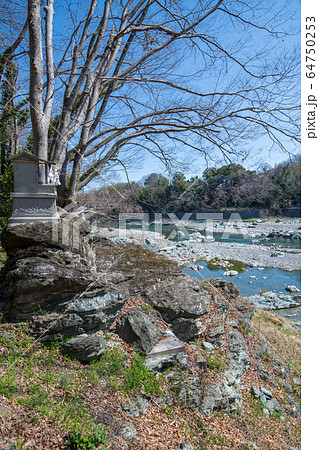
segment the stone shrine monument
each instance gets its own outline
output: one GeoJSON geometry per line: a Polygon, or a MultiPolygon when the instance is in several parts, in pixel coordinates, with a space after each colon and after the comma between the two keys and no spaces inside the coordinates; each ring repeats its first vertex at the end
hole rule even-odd
{"type": "Polygon", "coordinates": [[[9,220],[9,225],[34,222],[54,221],[55,222],[59,221],[56,204],[56,185],[59,184],[58,172],[55,168],[55,163],[41,159],[28,152],[24,151],[18,155],[12,157],[14,173],[14,192],[10,193],[13,200],[13,210],[12,215],[9,220]]]}

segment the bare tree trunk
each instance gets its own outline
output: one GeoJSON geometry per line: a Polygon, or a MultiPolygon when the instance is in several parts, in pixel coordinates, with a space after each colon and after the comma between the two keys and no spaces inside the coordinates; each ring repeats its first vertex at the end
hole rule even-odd
{"type": "Polygon", "coordinates": [[[47,131],[48,132],[49,125],[51,117],[52,107],[54,96],[54,72],[53,49],[53,18],[54,14],[53,5],[53,0],[47,0],[47,4],[44,9],[46,13],[45,21],[46,25],[46,70],[47,80],[46,95],[44,107],[44,118],[46,123],[47,131]]]}
{"type": "Polygon", "coordinates": [[[43,67],[42,44],[41,21],[41,14],[40,10],[41,0],[28,0],[28,7],[29,39],[30,76],[30,108],[34,145],[33,143],[34,154],[40,158],[47,159],[47,129],[45,125],[42,101],[43,87],[43,67]]]}
{"type": "Polygon", "coordinates": [[[67,158],[62,166],[60,174],[60,184],[57,188],[57,204],[62,207],[66,205],[67,204],[66,193],[67,189],[66,185],[67,179],[67,167],[68,161],[67,158]]]}

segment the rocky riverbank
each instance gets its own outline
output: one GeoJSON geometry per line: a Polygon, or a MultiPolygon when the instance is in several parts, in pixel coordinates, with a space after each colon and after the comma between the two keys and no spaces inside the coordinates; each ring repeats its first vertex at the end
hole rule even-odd
{"type": "MultiPolygon", "coordinates": [[[[287,270],[300,270],[301,266],[301,254],[300,249],[283,248],[275,245],[263,245],[225,242],[216,242],[212,236],[202,236],[200,232],[196,233],[190,234],[188,239],[176,242],[167,239],[161,234],[148,231],[134,230],[130,229],[120,231],[103,228],[99,230],[99,235],[105,237],[109,238],[118,243],[136,242],[148,246],[154,251],[164,254],[169,258],[174,260],[182,265],[190,261],[204,260],[208,261],[214,258],[238,260],[248,265],[277,268],[287,270]]],[[[273,226],[275,222],[258,224],[258,233],[272,232],[273,226]]],[[[299,220],[292,223],[285,224],[291,228],[291,232],[295,233],[300,224],[299,220]]],[[[281,228],[283,233],[290,233],[288,230],[281,228]]]]}
{"type": "Polygon", "coordinates": [[[222,233],[246,236],[250,238],[261,237],[270,237],[268,238],[279,237],[298,240],[301,240],[301,220],[297,219],[289,220],[280,219],[270,220],[254,219],[256,220],[244,221],[223,221],[212,224],[195,224],[191,225],[194,229],[210,231],[211,232],[222,233]]]}
{"type": "Polygon", "coordinates": [[[0,448],[5,449],[22,444],[32,449],[43,448],[61,449],[72,448],[99,448],[103,444],[115,449],[161,448],[198,450],[220,446],[237,450],[245,448],[266,449],[274,437],[281,448],[299,449],[300,393],[299,364],[300,333],[286,325],[285,319],[256,314],[253,303],[242,297],[234,283],[215,278],[201,282],[184,274],[176,260],[164,256],[167,252],[150,241],[143,246],[119,237],[103,237],[95,233],[85,224],[80,228],[77,248],[65,244],[65,239],[52,240],[50,224],[27,224],[8,228],[2,236],[2,245],[9,256],[0,274],[0,310],[4,316],[0,329],[0,357],[0,409],[8,412],[0,424],[1,431],[0,448]],[[275,437],[272,429],[279,429],[275,437]],[[291,344],[291,332],[295,338],[291,344]]]}

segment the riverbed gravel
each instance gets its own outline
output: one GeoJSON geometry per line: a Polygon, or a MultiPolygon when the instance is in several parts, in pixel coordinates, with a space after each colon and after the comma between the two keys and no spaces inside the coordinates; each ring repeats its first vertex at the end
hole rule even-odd
{"type": "MultiPolygon", "coordinates": [[[[181,264],[186,264],[191,261],[195,261],[204,260],[208,261],[214,258],[237,260],[252,266],[266,267],[270,267],[288,270],[300,270],[301,266],[301,254],[300,249],[283,247],[279,245],[262,245],[227,242],[216,242],[212,236],[202,236],[199,232],[189,235],[189,239],[182,240],[178,242],[166,239],[161,233],[144,230],[132,229],[123,230],[103,228],[98,231],[101,236],[107,237],[118,242],[137,242],[163,254],[181,264]]],[[[300,232],[301,223],[300,220],[285,220],[281,221],[253,222],[254,227],[249,229],[250,223],[245,223],[245,232],[249,233],[250,237],[267,235],[273,232],[283,234],[300,232]]],[[[242,234],[243,229],[235,227],[244,224],[242,222],[238,224],[229,222],[219,224],[215,231],[220,233],[222,228],[228,233],[229,227],[233,227],[232,234],[242,234]]]]}

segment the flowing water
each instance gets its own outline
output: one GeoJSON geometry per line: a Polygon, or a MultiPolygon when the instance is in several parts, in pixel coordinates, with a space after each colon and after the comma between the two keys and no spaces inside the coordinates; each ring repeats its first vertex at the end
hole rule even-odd
{"type": "MultiPolygon", "coordinates": [[[[206,261],[198,261],[190,264],[195,265],[200,265],[204,267],[204,269],[199,271],[188,268],[183,269],[183,272],[189,275],[200,279],[219,278],[232,282],[239,288],[241,296],[246,297],[268,290],[278,293],[289,295],[285,288],[290,285],[296,286],[301,291],[301,272],[296,270],[294,271],[286,271],[281,269],[269,268],[260,268],[256,267],[252,268],[248,267],[245,271],[235,276],[231,277],[222,275],[226,269],[212,270],[208,269],[206,261]]],[[[295,322],[299,322],[301,319],[301,307],[292,309],[275,311],[279,314],[295,322]]]]}
{"type": "MultiPolygon", "coordinates": [[[[285,286],[294,285],[301,291],[301,274],[300,270],[288,271],[282,269],[268,268],[252,268],[248,267],[245,271],[233,277],[222,275],[227,269],[212,270],[208,269],[206,261],[198,261],[192,265],[200,265],[204,267],[202,271],[197,271],[190,268],[183,269],[183,271],[191,276],[201,279],[206,278],[206,279],[218,277],[233,282],[239,289],[242,296],[246,297],[251,295],[258,294],[262,291],[269,290],[277,293],[290,294],[286,291],[285,286]],[[256,278],[248,278],[251,276],[256,278]]],[[[247,238],[242,235],[230,235],[226,238],[220,233],[195,230],[187,230],[190,235],[196,232],[200,232],[204,236],[213,235],[216,241],[234,243],[262,245],[273,246],[277,249],[283,248],[300,249],[302,241],[295,239],[255,237],[257,238],[247,238]]],[[[295,322],[300,322],[301,318],[301,307],[292,309],[275,311],[279,314],[295,322]]],[[[162,225],[162,234],[167,238],[173,241],[180,241],[185,239],[176,237],[176,227],[173,225],[162,225]]],[[[150,231],[155,231],[155,226],[152,224],[146,228],[150,231]]],[[[140,229],[141,227],[137,225],[132,225],[128,228],[140,229]]]]}
{"type": "MultiPolygon", "coordinates": [[[[231,234],[227,237],[223,233],[203,231],[199,230],[187,230],[190,236],[194,233],[199,232],[203,236],[214,236],[215,240],[219,242],[241,243],[245,244],[266,245],[271,245],[284,247],[301,248],[300,240],[294,239],[279,238],[275,238],[255,237],[256,238],[245,237],[241,234],[231,234]]],[[[162,225],[162,234],[166,237],[171,236],[170,240],[177,241],[183,240],[183,238],[178,238],[174,237],[174,231],[177,229],[171,225],[162,225]]],[[[150,225],[150,231],[154,231],[154,227],[150,225]]]]}

